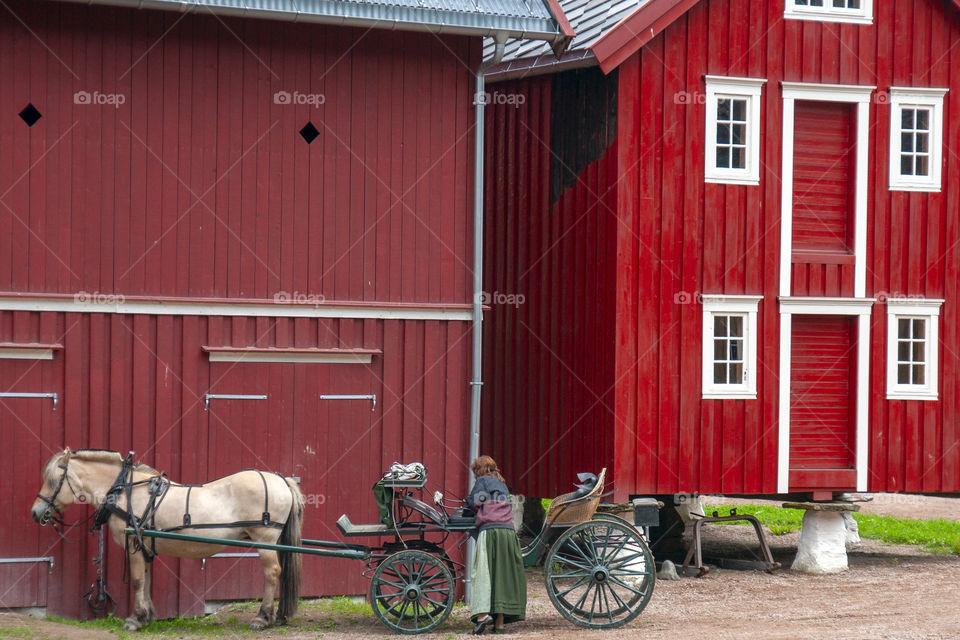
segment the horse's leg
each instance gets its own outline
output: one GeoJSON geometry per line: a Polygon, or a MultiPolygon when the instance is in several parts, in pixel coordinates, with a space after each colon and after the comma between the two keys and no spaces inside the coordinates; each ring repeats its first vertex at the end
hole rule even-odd
{"type": "Polygon", "coordinates": [[[131,580],[134,590],[134,607],[132,613],[124,622],[123,630],[135,631],[140,629],[149,622],[149,601],[144,595],[147,582],[144,557],[140,552],[128,554],[128,562],[131,580]]]}
{"type": "Polygon", "coordinates": [[[156,612],[152,600],[152,571],[153,563],[151,562],[145,564],[145,574],[144,595],[147,607],[147,611],[148,615],[147,622],[150,622],[156,619],[156,612]]]}
{"type": "Polygon", "coordinates": [[[265,578],[265,589],[262,604],[257,616],[251,623],[250,628],[254,630],[260,630],[271,625],[275,622],[275,610],[274,599],[281,571],[280,565],[276,551],[261,549],[259,555],[265,578]]]}

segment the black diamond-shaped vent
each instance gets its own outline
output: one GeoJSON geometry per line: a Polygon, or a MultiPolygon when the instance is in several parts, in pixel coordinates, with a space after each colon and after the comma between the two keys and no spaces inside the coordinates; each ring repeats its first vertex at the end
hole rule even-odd
{"type": "Polygon", "coordinates": [[[309,144],[313,142],[319,135],[318,129],[314,126],[312,122],[308,122],[299,132],[305,141],[309,144]]]}
{"type": "Polygon", "coordinates": [[[30,103],[17,115],[31,128],[43,115],[30,103]]]}

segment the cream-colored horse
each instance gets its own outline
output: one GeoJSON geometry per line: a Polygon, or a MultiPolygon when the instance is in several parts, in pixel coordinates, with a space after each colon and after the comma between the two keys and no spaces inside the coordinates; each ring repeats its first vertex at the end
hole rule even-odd
{"type": "MultiPolygon", "coordinates": [[[[138,630],[156,617],[150,594],[150,561],[155,553],[187,558],[205,558],[223,550],[225,546],[126,535],[124,530],[131,525],[130,513],[147,528],[206,537],[300,546],[304,498],[295,482],[278,474],[249,470],[193,487],[167,481],[158,471],[144,464],[134,464],[116,452],[97,450],[80,450],[73,452],[68,448],[52,457],[43,470],[44,483],[32,508],[32,518],[42,525],[58,519],[63,509],[76,502],[94,505],[106,520],[116,543],[126,549],[135,596],[133,611],[122,626],[126,630],[138,630]]],[[[300,578],[300,554],[258,549],[266,584],[261,607],[250,628],[260,629],[293,616],[296,612],[300,578]],[[279,581],[280,585],[278,608],[275,615],[273,603],[279,581]]]]}

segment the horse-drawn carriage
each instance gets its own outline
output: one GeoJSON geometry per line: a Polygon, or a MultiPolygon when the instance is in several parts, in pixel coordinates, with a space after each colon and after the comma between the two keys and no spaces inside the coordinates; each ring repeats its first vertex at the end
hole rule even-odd
{"type": "MultiPolygon", "coordinates": [[[[45,469],[45,486],[52,495],[38,494],[33,517],[43,524],[58,520],[61,509],[76,501],[90,501],[102,509],[106,505],[115,541],[127,547],[134,584],[140,584],[127,628],[138,628],[152,619],[148,578],[138,580],[138,569],[149,575],[149,557],[152,552],[191,557],[209,556],[228,546],[255,548],[261,555],[267,585],[263,604],[253,627],[274,623],[273,596],[280,579],[280,620],[295,612],[296,586],[289,581],[298,580],[300,555],[343,557],[366,561],[365,575],[370,578],[369,600],[377,618],[391,629],[408,635],[436,629],[450,614],[456,598],[456,581],[465,575],[465,566],[450,557],[449,544],[460,545],[475,531],[473,518],[437,491],[432,505],[422,500],[427,480],[426,471],[414,477],[386,477],[379,483],[386,494],[384,519],[377,524],[355,524],[344,514],[336,523],[345,537],[377,539],[376,545],[304,539],[299,534],[303,500],[295,484],[284,479],[292,499],[279,500],[277,490],[266,500],[268,474],[252,470],[250,486],[264,485],[254,501],[255,519],[234,510],[235,520],[228,523],[189,513],[190,492],[201,496],[204,489],[240,474],[195,487],[151,479],[163,474],[113,453],[119,470],[113,483],[92,481],[92,471],[80,470],[84,453],[66,451],[53,457],[45,469]],[[177,493],[186,490],[187,510],[182,513],[177,493]],[[179,554],[178,545],[190,551],[179,554]],[[165,504],[173,510],[164,514],[165,504]]],[[[636,617],[649,602],[655,583],[655,563],[641,532],[629,522],[612,514],[596,513],[603,493],[605,471],[601,471],[592,488],[562,495],[551,501],[541,530],[522,551],[525,566],[543,565],[548,596],[559,612],[575,624],[595,628],[617,627],[636,617]]],[[[104,455],[89,456],[103,467],[104,455]]]]}

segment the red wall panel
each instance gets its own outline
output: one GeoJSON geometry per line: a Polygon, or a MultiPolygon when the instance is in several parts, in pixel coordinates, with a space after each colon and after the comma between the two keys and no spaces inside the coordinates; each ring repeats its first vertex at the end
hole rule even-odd
{"type": "Polygon", "coordinates": [[[0,291],[70,293],[82,290],[124,294],[272,299],[279,292],[321,295],[330,300],[469,302],[469,187],[471,179],[472,67],[479,54],[477,40],[194,15],[185,18],[173,12],[75,6],[71,3],[17,1],[8,8],[21,19],[0,22],[0,114],[0,146],[6,151],[0,165],[0,244],[0,291]],[[32,128],[15,116],[30,102],[43,116],[32,128]],[[320,132],[309,146],[298,133],[310,121],[320,132]],[[122,105],[95,104],[104,95],[121,95],[122,105]],[[77,104],[75,93],[86,92],[94,104],[77,104]],[[277,94],[291,96],[291,104],[278,103],[277,94]]]}
{"type": "Polygon", "coordinates": [[[487,131],[484,288],[489,294],[490,309],[484,317],[484,382],[480,452],[492,454],[500,463],[511,489],[521,494],[546,497],[569,491],[576,472],[613,468],[614,372],[613,334],[616,213],[616,146],[611,146],[601,158],[587,165],[575,185],[550,204],[552,78],[548,77],[493,85],[493,90],[508,95],[523,95],[522,104],[493,104],[487,108],[487,131]]]}
{"type": "MultiPolygon", "coordinates": [[[[125,315],[0,312],[0,341],[63,343],[52,361],[0,360],[0,390],[58,392],[59,402],[55,412],[49,400],[3,400],[0,450],[24,452],[0,474],[9,522],[20,523],[0,533],[0,557],[28,555],[22,532],[31,530],[29,555],[55,555],[57,569],[48,578],[45,567],[18,567],[18,599],[3,606],[48,606],[49,612],[82,617],[91,615],[79,597],[95,578],[89,559],[96,550],[96,540],[78,529],[73,535],[78,544],[67,547],[48,529],[39,530],[27,513],[41,482],[42,463],[64,446],[135,450],[138,457],[181,482],[202,482],[251,466],[299,477],[308,501],[304,524],[305,538],[342,539],[333,523],[344,512],[355,522],[376,521],[376,507],[368,488],[394,460],[421,461],[430,469],[430,487],[460,494],[467,487],[467,397],[469,326],[462,322],[125,315]],[[367,347],[384,350],[371,364],[210,363],[200,347],[205,344],[237,346],[367,347]],[[267,401],[212,400],[204,411],[205,393],[267,394],[267,401]],[[375,411],[368,401],[323,401],[319,394],[377,394],[375,411]]],[[[263,576],[256,559],[211,559],[202,572],[199,561],[161,557],[154,564],[154,598],[160,617],[201,614],[205,600],[260,597],[263,576]]],[[[359,563],[307,558],[303,595],[362,594],[368,588],[359,563]]],[[[109,541],[106,565],[109,591],[120,599],[120,612],[128,611],[128,586],[122,583],[122,552],[109,541]]],[[[76,506],[66,513],[71,522],[87,514],[76,506]]]]}

